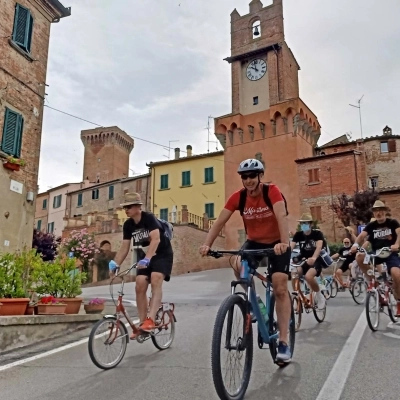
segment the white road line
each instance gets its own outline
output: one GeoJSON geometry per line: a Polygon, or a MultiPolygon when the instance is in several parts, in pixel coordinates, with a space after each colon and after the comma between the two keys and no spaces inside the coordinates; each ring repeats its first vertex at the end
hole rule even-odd
{"type": "Polygon", "coordinates": [[[316,400],[339,400],[340,398],[349,374],[361,340],[367,324],[365,314],[363,310],[353,330],[347,340],[320,392],[316,400]]]}
{"type": "MultiPolygon", "coordinates": [[[[123,302],[127,302],[131,304],[135,307],[137,307],[137,305],[136,301],[131,300],[123,299],[123,302]]],[[[101,298],[109,300],[114,300],[110,297],[98,297],[101,298]]]]}
{"type": "MultiPolygon", "coordinates": [[[[88,342],[89,338],[86,338],[60,347],[55,349],[50,350],[46,352],[30,357],[20,360],[14,362],[3,366],[0,366],[0,372],[23,364],[43,358],[57,353],[80,345],[88,342]]],[[[135,319],[132,323],[137,324],[139,321],[139,319],[135,319]]],[[[124,325],[128,327],[130,327],[128,323],[124,325]]]]}

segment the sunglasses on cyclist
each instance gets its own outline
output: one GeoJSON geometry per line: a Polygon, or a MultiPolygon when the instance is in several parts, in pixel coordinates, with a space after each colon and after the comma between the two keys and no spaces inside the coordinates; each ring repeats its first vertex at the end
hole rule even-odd
{"type": "Polygon", "coordinates": [[[257,172],[253,172],[251,173],[245,174],[241,174],[241,178],[242,180],[246,180],[247,178],[254,179],[258,176],[258,173],[257,172]]]}

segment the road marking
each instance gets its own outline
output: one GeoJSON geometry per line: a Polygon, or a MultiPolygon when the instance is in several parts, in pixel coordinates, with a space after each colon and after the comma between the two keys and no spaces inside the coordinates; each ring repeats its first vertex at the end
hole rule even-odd
{"type": "MultiPolygon", "coordinates": [[[[23,364],[43,358],[57,353],[80,345],[88,342],[89,338],[86,338],[60,347],[55,349],[50,350],[46,352],[30,357],[20,360],[14,362],[3,366],[0,366],[0,372],[23,364]]],[[[135,319],[132,323],[137,324],[139,321],[139,319],[135,319]]],[[[129,327],[128,323],[124,326],[129,327]]],[[[101,334],[104,335],[105,333],[101,334]]]]}
{"type": "Polygon", "coordinates": [[[340,398],[349,374],[360,343],[367,325],[365,314],[363,310],[353,330],[347,340],[320,392],[316,400],[339,400],[340,398]]]}
{"type": "MultiPolygon", "coordinates": [[[[135,307],[137,307],[137,305],[136,301],[131,300],[123,299],[123,302],[127,302],[131,304],[135,307]]],[[[109,297],[98,297],[101,298],[109,300],[113,300],[113,298],[109,297]]]]}

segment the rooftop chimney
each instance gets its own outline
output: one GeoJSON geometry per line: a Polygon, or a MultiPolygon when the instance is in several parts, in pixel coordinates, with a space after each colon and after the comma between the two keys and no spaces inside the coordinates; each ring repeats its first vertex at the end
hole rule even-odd
{"type": "Polygon", "coordinates": [[[175,159],[179,159],[180,157],[180,148],[175,148],[175,159]]]}
{"type": "Polygon", "coordinates": [[[191,157],[192,155],[192,147],[191,145],[187,145],[186,150],[187,148],[187,157],[191,157]]]}

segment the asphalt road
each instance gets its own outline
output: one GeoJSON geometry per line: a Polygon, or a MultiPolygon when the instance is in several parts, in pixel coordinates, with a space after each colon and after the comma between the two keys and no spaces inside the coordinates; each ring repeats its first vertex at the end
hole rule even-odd
{"type": "MultiPolygon", "coordinates": [[[[30,349],[0,356],[0,400],[52,400],[83,399],[87,400],[130,399],[146,400],[159,399],[185,400],[190,399],[217,399],[212,380],[210,365],[210,353],[212,329],[218,306],[229,293],[232,270],[225,269],[191,274],[172,278],[171,282],[165,284],[164,299],[176,302],[177,323],[175,341],[170,349],[160,352],[148,341],[141,345],[131,341],[124,359],[118,367],[109,371],[101,371],[92,364],[88,355],[86,343],[31,361],[5,369],[5,365],[16,362],[77,340],[87,332],[80,332],[30,349]]],[[[364,306],[356,306],[347,291],[328,301],[327,320],[319,325],[311,314],[303,315],[301,330],[297,335],[294,360],[287,368],[279,369],[273,364],[268,350],[259,350],[255,344],[253,368],[246,399],[334,400],[373,399],[398,400],[400,396],[399,366],[400,362],[400,325],[389,325],[389,318],[385,315],[381,318],[380,331],[373,333],[367,328],[364,306]]],[[[84,297],[109,297],[108,286],[84,289],[84,297]]],[[[127,284],[125,288],[126,298],[134,302],[134,284],[127,284]]]]}

